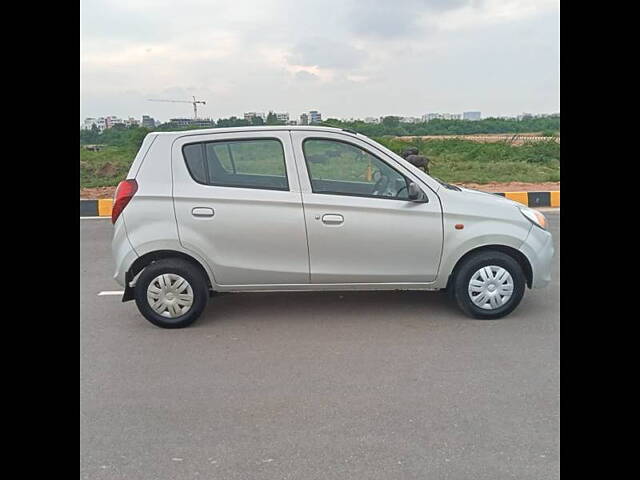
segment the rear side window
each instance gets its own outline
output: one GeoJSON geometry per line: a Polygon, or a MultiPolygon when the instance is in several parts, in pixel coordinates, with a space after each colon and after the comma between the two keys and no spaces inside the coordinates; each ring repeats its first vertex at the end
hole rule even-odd
{"type": "Polygon", "coordinates": [[[196,182],[207,185],[216,186],[281,190],[289,190],[283,147],[280,141],[275,139],[250,139],[242,140],[211,142],[206,142],[184,145],[183,153],[187,167],[192,177],[196,182]]]}
{"type": "Polygon", "coordinates": [[[205,173],[204,162],[204,157],[203,155],[204,151],[201,144],[192,144],[184,146],[183,152],[186,160],[188,169],[194,179],[195,180],[200,183],[207,183],[207,177],[205,173]]]}

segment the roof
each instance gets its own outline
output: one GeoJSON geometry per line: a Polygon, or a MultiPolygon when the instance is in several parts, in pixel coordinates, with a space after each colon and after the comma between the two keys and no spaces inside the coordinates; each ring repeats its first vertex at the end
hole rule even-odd
{"type": "Polygon", "coordinates": [[[200,134],[223,133],[248,132],[283,131],[320,131],[338,133],[344,133],[353,135],[358,133],[354,131],[334,127],[310,126],[278,125],[269,125],[267,126],[255,126],[233,127],[198,129],[183,130],[166,132],[156,131],[149,133],[154,135],[173,136],[182,136],[186,134],[200,134]]]}

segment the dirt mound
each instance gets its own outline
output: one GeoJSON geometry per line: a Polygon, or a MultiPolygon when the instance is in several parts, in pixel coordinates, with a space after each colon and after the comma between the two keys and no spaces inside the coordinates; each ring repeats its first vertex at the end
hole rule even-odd
{"type": "Polygon", "coordinates": [[[82,188],[80,188],[80,199],[111,199],[114,197],[116,186],[110,186],[108,187],[82,188]]]}

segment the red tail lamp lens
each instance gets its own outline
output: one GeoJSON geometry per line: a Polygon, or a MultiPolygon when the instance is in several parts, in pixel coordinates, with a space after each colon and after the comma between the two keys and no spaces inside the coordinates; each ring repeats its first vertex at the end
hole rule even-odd
{"type": "Polygon", "coordinates": [[[128,179],[119,183],[115,193],[114,203],[112,209],[112,223],[114,224],[124,209],[136,192],[138,188],[138,185],[135,179],[128,179]]]}

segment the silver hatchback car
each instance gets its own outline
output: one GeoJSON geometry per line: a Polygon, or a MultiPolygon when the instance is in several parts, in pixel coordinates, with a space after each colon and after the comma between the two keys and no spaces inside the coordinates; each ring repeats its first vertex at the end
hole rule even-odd
{"type": "Polygon", "coordinates": [[[550,263],[555,250],[543,214],[500,196],[449,185],[428,175],[388,149],[361,134],[333,128],[276,126],[213,129],[149,134],[144,141],[125,180],[118,185],[111,217],[115,227],[112,248],[116,266],[114,278],[124,289],[123,301],[135,300],[140,311],[152,324],[169,329],[187,326],[198,318],[213,292],[343,290],[448,290],[461,309],[473,318],[496,319],[513,311],[522,299],[526,286],[537,289],[550,283],[550,263]]]}

